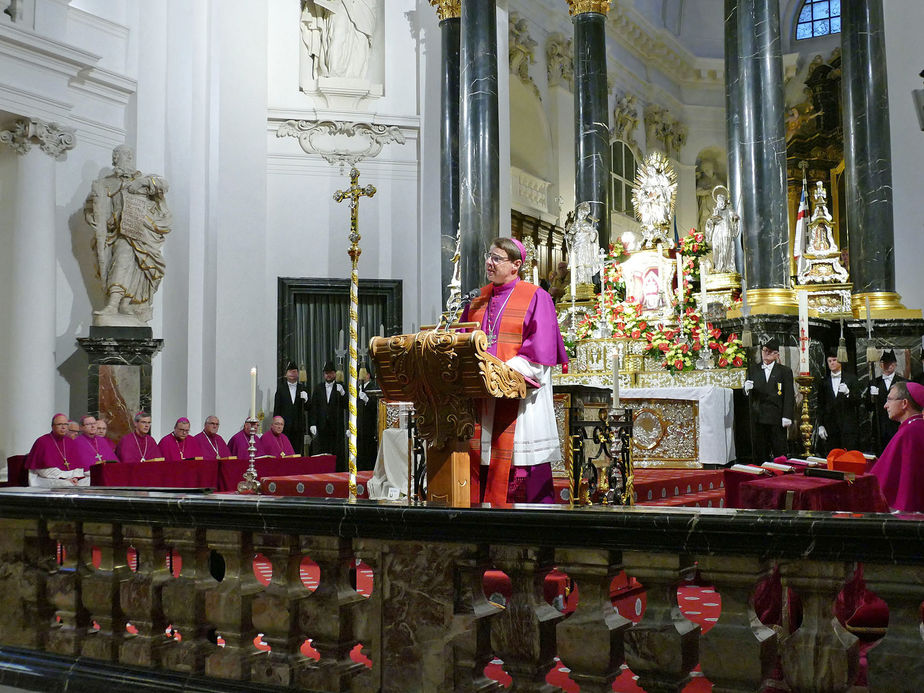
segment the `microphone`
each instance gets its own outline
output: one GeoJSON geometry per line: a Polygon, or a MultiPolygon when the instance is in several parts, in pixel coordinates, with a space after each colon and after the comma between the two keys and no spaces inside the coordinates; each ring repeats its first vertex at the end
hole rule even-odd
{"type": "Polygon", "coordinates": [[[480,288],[477,288],[472,290],[468,293],[462,296],[460,300],[460,305],[466,305],[479,296],[481,291],[480,288]]]}

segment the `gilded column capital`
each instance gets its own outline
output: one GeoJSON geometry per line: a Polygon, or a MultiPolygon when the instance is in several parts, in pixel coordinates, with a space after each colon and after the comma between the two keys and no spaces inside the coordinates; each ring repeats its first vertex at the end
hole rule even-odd
{"type": "Polygon", "coordinates": [[[66,153],[76,145],[76,138],[74,129],[34,118],[27,119],[23,118],[16,121],[10,129],[0,130],[0,143],[4,143],[20,154],[25,154],[29,152],[34,144],[39,145],[42,151],[57,160],[62,160],[66,158],[66,153]]]}
{"type": "Polygon", "coordinates": [[[429,0],[430,5],[437,8],[437,14],[440,21],[448,19],[461,18],[461,4],[462,0],[429,0]]]}
{"type": "Polygon", "coordinates": [[[569,14],[573,16],[586,13],[597,13],[607,15],[612,0],[566,0],[569,7],[569,14]]]}

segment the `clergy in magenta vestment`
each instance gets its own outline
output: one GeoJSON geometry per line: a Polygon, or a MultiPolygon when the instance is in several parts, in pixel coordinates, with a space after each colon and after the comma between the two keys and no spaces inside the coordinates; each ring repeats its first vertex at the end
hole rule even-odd
{"type": "Polygon", "coordinates": [[[231,455],[241,460],[249,460],[249,443],[251,435],[253,435],[256,449],[259,450],[259,444],[260,436],[258,433],[259,423],[255,420],[247,419],[244,423],[242,430],[238,431],[228,442],[231,455]]]}
{"type": "Polygon", "coordinates": [[[283,433],[276,434],[271,430],[261,436],[257,446],[257,456],[262,457],[276,457],[291,456],[295,454],[293,446],[287,436],[283,433]]]}
{"type": "Polygon", "coordinates": [[[196,458],[203,459],[203,454],[199,445],[199,441],[193,436],[188,436],[184,439],[179,439],[173,432],[163,437],[158,445],[165,461],[176,461],[196,459],[196,458]]]}
{"type": "Polygon", "coordinates": [[[41,436],[36,440],[26,458],[25,467],[29,473],[29,486],[52,487],[85,486],[90,484],[87,469],[93,464],[88,454],[83,453],[76,439],[71,439],[68,435],[68,417],[62,414],[56,414],[52,420],[52,431],[41,436]]]}
{"type": "Polygon", "coordinates": [[[227,444],[219,434],[211,434],[205,430],[195,436],[199,449],[204,460],[211,460],[219,458],[230,458],[232,454],[227,444]]]}
{"type": "Polygon", "coordinates": [[[90,461],[90,465],[104,462],[115,461],[118,459],[115,453],[114,446],[107,438],[94,435],[88,435],[81,433],[75,440],[82,456],[86,457],[90,461]]]}
{"type": "Polygon", "coordinates": [[[872,468],[871,473],[877,477],[882,494],[890,508],[907,512],[924,512],[924,419],[920,410],[924,407],[924,386],[910,382],[892,385],[885,408],[889,413],[890,420],[901,420],[898,429],[872,468]],[[912,401],[902,401],[905,393],[912,401]]]}
{"type": "Polygon", "coordinates": [[[482,399],[480,422],[480,440],[474,441],[472,453],[472,500],[497,504],[522,499],[528,502],[552,503],[554,499],[550,464],[561,460],[561,450],[554,410],[551,376],[552,366],[568,362],[552,297],[541,288],[519,279],[518,272],[524,251],[516,239],[503,238],[493,241],[487,260],[487,273],[491,283],[482,288],[479,296],[466,308],[462,320],[480,323],[489,340],[488,351],[517,371],[540,384],[539,388],[529,388],[523,400],[482,399]]]}
{"type": "Polygon", "coordinates": [[[115,445],[107,436],[103,435],[104,436],[96,436],[96,448],[100,451],[103,461],[118,461],[118,457],[115,451],[115,445]]]}
{"type": "Polygon", "coordinates": [[[128,463],[137,463],[151,461],[158,461],[163,459],[163,454],[155,440],[149,435],[142,435],[133,430],[122,437],[116,447],[116,454],[121,462],[128,463]]]}

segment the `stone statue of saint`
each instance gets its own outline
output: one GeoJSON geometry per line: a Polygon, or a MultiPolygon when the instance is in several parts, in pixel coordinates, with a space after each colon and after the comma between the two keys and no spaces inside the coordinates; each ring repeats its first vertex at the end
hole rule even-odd
{"type": "Polygon", "coordinates": [[[109,175],[102,175],[93,182],[84,207],[84,216],[94,232],[93,246],[97,261],[97,271],[106,293],[106,305],[94,314],[94,325],[143,326],[152,318],[152,300],[165,273],[165,265],[162,252],[165,236],[171,230],[172,216],[166,204],[167,181],[159,176],[143,174],[134,168],[134,151],[126,145],[119,145],[113,150],[112,159],[114,170],[109,175]]]}
{"type": "Polygon", "coordinates": [[[713,197],[715,204],[713,211],[706,223],[704,232],[705,240],[712,246],[712,265],[714,273],[731,273],[736,272],[735,262],[734,241],[740,233],[739,224],[739,217],[730,204],[730,195],[728,189],[720,185],[714,188],[713,197]]]}
{"type": "Polygon", "coordinates": [[[601,250],[598,243],[598,232],[594,223],[596,221],[590,215],[590,203],[582,202],[576,207],[574,220],[567,226],[565,233],[569,243],[570,263],[571,271],[575,273],[575,283],[591,284],[595,273],[599,271],[601,264],[601,250]]]}
{"type": "Polygon", "coordinates": [[[704,231],[707,222],[712,213],[713,205],[713,191],[717,185],[721,185],[723,181],[716,173],[714,160],[708,158],[702,158],[697,174],[696,191],[698,210],[698,230],[704,231]]]}
{"type": "Polygon", "coordinates": [[[376,0],[303,0],[301,20],[302,50],[308,54],[312,67],[312,75],[315,79],[322,77],[365,79],[376,23],[376,0]]]}

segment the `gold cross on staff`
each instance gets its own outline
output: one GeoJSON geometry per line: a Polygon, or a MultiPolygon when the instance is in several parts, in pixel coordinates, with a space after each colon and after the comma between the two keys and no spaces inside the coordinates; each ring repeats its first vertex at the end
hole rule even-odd
{"type": "Polygon", "coordinates": [[[360,173],[357,168],[353,167],[350,172],[350,186],[346,191],[338,190],[333,197],[336,202],[340,203],[346,199],[350,200],[351,213],[350,234],[349,239],[351,243],[349,254],[354,263],[361,252],[358,243],[361,238],[358,232],[358,209],[359,198],[363,196],[372,197],[376,194],[376,187],[369,185],[362,189],[357,183],[360,173]]]}

